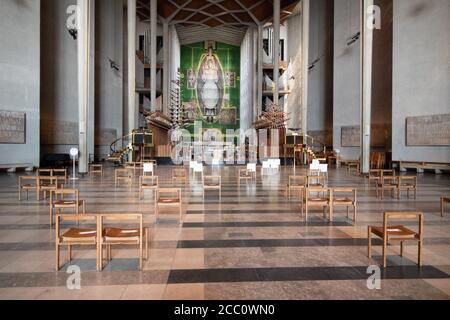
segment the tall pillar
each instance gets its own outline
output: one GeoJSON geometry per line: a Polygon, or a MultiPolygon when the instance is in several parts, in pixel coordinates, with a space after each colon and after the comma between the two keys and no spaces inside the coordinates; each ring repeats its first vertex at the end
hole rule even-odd
{"type": "Polygon", "coordinates": [[[95,0],[77,0],[78,10],[78,45],[77,49],[78,53],[78,100],[79,122],[79,173],[84,174],[88,172],[89,155],[93,155],[95,146],[94,144],[95,140],[95,108],[94,92],[95,90],[95,0]]]}
{"type": "Polygon", "coordinates": [[[304,142],[307,143],[308,127],[308,123],[307,119],[308,115],[308,93],[309,71],[309,40],[310,4],[310,0],[302,0],[302,90],[302,114],[301,112],[302,120],[302,130],[304,138],[304,142]]]}
{"type": "Polygon", "coordinates": [[[252,64],[253,80],[253,115],[252,122],[256,121],[258,114],[258,79],[259,75],[258,68],[258,29],[253,27],[252,32],[252,50],[253,48],[252,56],[253,62],[252,60],[253,66],[252,64]]]}
{"type": "Polygon", "coordinates": [[[255,116],[259,116],[262,114],[263,106],[263,26],[259,24],[257,34],[258,32],[258,41],[257,52],[258,56],[257,63],[257,83],[258,88],[257,93],[257,115],[255,116]]]}
{"type": "Polygon", "coordinates": [[[370,167],[371,131],[371,110],[372,88],[372,65],[373,43],[373,28],[370,27],[373,22],[369,21],[369,17],[374,13],[369,12],[370,8],[374,4],[373,0],[361,0],[361,50],[360,48],[361,56],[361,77],[360,93],[361,101],[361,142],[360,169],[362,174],[366,174],[369,173],[370,167]]]}
{"type": "Polygon", "coordinates": [[[128,37],[128,130],[130,134],[132,130],[137,129],[138,117],[138,112],[136,102],[136,0],[127,0],[128,6],[127,5],[128,37]]]}
{"type": "Polygon", "coordinates": [[[156,99],[157,97],[156,92],[157,60],[157,4],[157,0],[151,0],[150,5],[150,31],[151,35],[150,36],[151,40],[150,55],[150,78],[151,100],[151,110],[156,112],[156,99]]]}
{"type": "Polygon", "coordinates": [[[279,78],[280,44],[280,0],[274,0],[273,3],[274,10],[273,31],[273,52],[274,66],[273,71],[274,75],[273,80],[274,84],[273,97],[273,103],[278,105],[279,101],[279,89],[278,82],[279,78]]]}
{"type": "Polygon", "coordinates": [[[168,107],[170,91],[169,85],[170,81],[170,54],[169,47],[170,43],[169,36],[169,26],[168,22],[163,22],[163,42],[164,58],[163,81],[163,99],[162,112],[166,111],[168,107]]]}

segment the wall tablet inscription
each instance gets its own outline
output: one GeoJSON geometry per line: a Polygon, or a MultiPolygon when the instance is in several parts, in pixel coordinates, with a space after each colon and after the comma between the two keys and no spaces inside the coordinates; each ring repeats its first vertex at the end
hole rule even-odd
{"type": "Polygon", "coordinates": [[[445,114],[443,115],[438,115],[414,117],[410,117],[406,119],[406,146],[450,146],[450,114],[445,114]]]}
{"type": "Polygon", "coordinates": [[[9,144],[26,144],[26,114],[22,112],[0,111],[0,143],[9,144]]]}

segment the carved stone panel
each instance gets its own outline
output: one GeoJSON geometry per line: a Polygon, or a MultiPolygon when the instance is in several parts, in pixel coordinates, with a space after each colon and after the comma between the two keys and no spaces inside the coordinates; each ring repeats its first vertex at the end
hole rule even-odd
{"type": "Polygon", "coordinates": [[[118,138],[117,135],[117,130],[115,129],[101,128],[97,130],[96,129],[95,145],[98,146],[109,146],[118,138]]]}
{"type": "Polygon", "coordinates": [[[77,145],[79,142],[78,123],[74,122],[62,121],[45,121],[45,125],[41,126],[41,140],[43,144],[48,145],[77,145]]]}
{"type": "Polygon", "coordinates": [[[360,138],[361,140],[360,133],[360,127],[358,126],[348,126],[346,127],[342,127],[341,130],[341,146],[344,147],[360,147],[360,138]]]}
{"type": "Polygon", "coordinates": [[[443,115],[438,115],[415,117],[410,117],[406,119],[406,146],[450,146],[450,114],[445,114],[443,115]]]}
{"type": "Polygon", "coordinates": [[[0,111],[0,143],[9,144],[26,144],[26,114],[22,112],[0,111]]]}

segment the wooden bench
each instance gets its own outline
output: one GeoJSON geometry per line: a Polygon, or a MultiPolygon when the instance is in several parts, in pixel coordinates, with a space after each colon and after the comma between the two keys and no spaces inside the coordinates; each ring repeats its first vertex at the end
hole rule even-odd
{"type": "Polygon", "coordinates": [[[26,172],[31,172],[35,169],[34,168],[32,164],[0,164],[0,170],[2,169],[6,169],[8,173],[12,173],[16,172],[17,169],[25,169],[26,172]]]}
{"type": "Polygon", "coordinates": [[[426,170],[434,170],[436,174],[441,174],[443,170],[445,170],[450,171],[450,164],[448,163],[444,163],[422,162],[402,161],[398,161],[399,170],[402,172],[406,172],[408,168],[409,169],[413,169],[417,170],[418,173],[422,173],[426,170]]]}

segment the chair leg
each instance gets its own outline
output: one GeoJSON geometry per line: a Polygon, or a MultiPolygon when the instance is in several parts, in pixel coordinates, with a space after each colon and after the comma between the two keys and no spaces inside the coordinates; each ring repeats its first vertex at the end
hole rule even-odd
{"type": "Polygon", "coordinates": [[[143,245],[141,240],[139,246],[140,246],[139,251],[139,256],[140,254],[139,261],[139,270],[141,271],[143,268],[143,245]]]}
{"type": "Polygon", "coordinates": [[[354,205],[353,219],[355,223],[357,219],[357,212],[356,205],[354,205]]]}
{"type": "Polygon", "coordinates": [[[112,250],[111,245],[107,245],[107,261],[111,261],[112,259],[112,250]]]}
{"type": "Polygon", "coordinates": [[[383,268],[386,268],[387,266],[387,238],[384,238],[383,241],[383,268]]]}
{"type": "Polygon", "coordinates": [[[404,253],[404,242],[402,242],[404,241],[400,242],[400,256],[403,257],[404,253]]]}
{"type": "Polygon", "coordinates": [[[423,260],[422,256],[423,252],[423,243],[424,242],[420,241],[418,243],[418,265],[420,268],[423,264],[423,260]]]}
{"type": "Polygon", "coordinates": [[[148,239],[149,229],[147,228],[143,229],[145,230],[145,259],[147,262],[148,258],[148,239]]]}
{"type": "Polygon", "coordinates": [[[60,267],[60,248],[59,244],[56,244],[55,259],[55,267],[56,271],[59,271],[60,267]]]}
{"type": "Polygon", "coordinates": [[[68,248],[68,259],[70,263],[72,260],[72,246],[69,245],[68,248]]]}
{"type": "Polygon", "coordinates": [[[368,228],[368,258],[372,258],[372,228],[370,225],[368,228]]]}
{"type": "Polygon", "coordinates": [[[444,199],[442,196],[440,204],[441,212],[441,216],[443,219],[444,215],[444,199]]]}
{"type": "Polygon", "coordinates": [[[53,224],[53,209],[51,204],[50,206],[49,212],[49,216],[50,226],[54,225],[53,224]]]}

